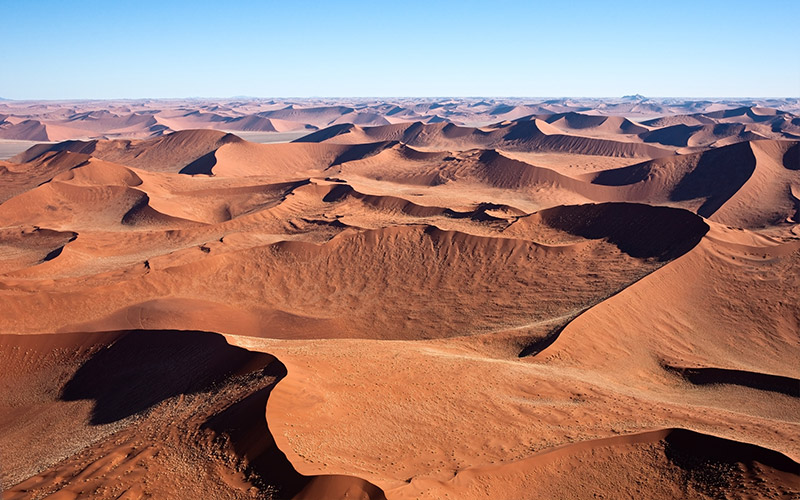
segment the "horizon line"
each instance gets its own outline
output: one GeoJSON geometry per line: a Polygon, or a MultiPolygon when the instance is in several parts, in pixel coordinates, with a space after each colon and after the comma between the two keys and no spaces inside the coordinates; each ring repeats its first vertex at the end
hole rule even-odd
{"type": "Polygon", "coordinates": [[[9,98],[0,96],[0,101],[33,102],[51,101],[55,102],[72,101],[126,101],[149,100],[230,100],[234,99],[271,100],[279,99],[283,100],[296,99],[300,100],[319,99],[544,99],[548,100],[565,99],[590,99],[594,100],[636,98],[647,100],[654,99],[712,100],[735,99],[769,99],[800,100],[800,96],[668,96],[646,96],[639,94],[629,94],[620,96],[585,96],[573,95],[551,96],[529,96],[455,95],[416,95],[356,96],[251,96],[247,95],[221,96],[202,96],[158,97],[147,96],[139,97],[96,97],[42,98],[9,98]]]}

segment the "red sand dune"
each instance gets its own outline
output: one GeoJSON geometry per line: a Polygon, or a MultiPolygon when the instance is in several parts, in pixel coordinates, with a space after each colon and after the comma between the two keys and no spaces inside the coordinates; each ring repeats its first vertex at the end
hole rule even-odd
{"type": "Polygon", "coordinates": [[[36,145],[0,163],[0,465],[3,498],[283,498],[288,499],[557,498],[798,498],[800,492],[800,312],[800,149],[792,103],[757,101],[736,104],[659,101],[635,96],[618,101],[556,100],[541,102],[487,100],[130,102],[89,105],[0,103],[0,135],[51,140],[62,132],[75,141],[36,145]],[[305,130],[310,134],[290,143],[258,144],[229,131],[274,134],[305,130]]]}

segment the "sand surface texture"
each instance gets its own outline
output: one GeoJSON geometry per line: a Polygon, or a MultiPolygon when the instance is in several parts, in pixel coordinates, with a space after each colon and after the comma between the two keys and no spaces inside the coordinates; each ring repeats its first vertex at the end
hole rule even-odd
{"type": "Polygon", "coordinates": [[[0,467],[3,499],[273,498],[298,499],[800,498],[800,121],[797,102],[652,101],[642,100],[501,102],[491,100],[290,102],[247,100],[215,103],[189,101],[0,103],[0,139],[41,142],[0,162],[0,467]]]}

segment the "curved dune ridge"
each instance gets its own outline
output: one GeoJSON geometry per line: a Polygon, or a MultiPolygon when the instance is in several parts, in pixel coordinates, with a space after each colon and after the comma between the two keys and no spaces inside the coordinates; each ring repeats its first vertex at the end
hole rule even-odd
{"type": "Polygon", "coordinates": [[[383,141],[399,141],[414,147],[463,150],[477,148],[500,148],[516,151],[572,152],[589,155],[633,157],[655,157],[672,155],[671,151],[644,144],[570,135],[542,120],[532,119],[498,123],[486,128],[460,127],[451,123],[424,124],[420,122],[369,127],[360,127],[352,124],[332,126],[296,140],[298,142],[326,142],[334,144],[352,144],[383,141]]]}
{"type": "Polygon", "coordinates": [[[263,408],[274,384],[286,373],[282,365],[271,356],[229,346],[220,335],[201,332],[150,331],[128,331],[91,334],[46,334],[33,336],[1,335],[6,382],[24,390],[46,390],[47,397],[32,397],[7,390],[0,393],[0,410],[4,415],[4,434],[23,442],[48,430],[60,429],[71,434],[70,440],[37,444],[25,454],[4,440],[4,489],[6,498],[29,498],[57,491],[79,497],[113,479],[113,494],[127,496],[145,494],[170,497],[177,492],[231,498],[246,498],[267,480],[272,493],[285,497],[308,498],[316,491],[366,492],[370,498],[383,498],[379,489],[360,479],[347,477],[302,477],[275,446],[259,407],[263,408]],[[55,475],[41,468],[57,463],[60,472],[55,475]],[[142,476],[141,467],[153,468],[153,473],[142,476]],[[28,479],[9,488],[19,477],[28,479]],[[174,428],[175,419],[183,419],[178,429],[174,428]],[[70,456],[72,449],[81,452],[70,456]]]}
{"type": "Polygon", "coordinates": [[[565,113],[558,113],[550,115],[541,115],[536,118],[543,120],[557,128],[567,131],[575,131],[592,132],[600,134],[638,134],[650,131],[647,127],[636,123],[628,118],[617,116],[607,116],[591,115],[574,112],[569,112],[565,113]]]}
{"type": "Polygon", "coordinates": [[[26,131],[46,141],[63,134],[79,140],[37,145],[0,164],[0,473],[4,498],[228,498],[307,499],[534,498],[795,498],[800,496],[800,370],[791,360],[800,358],[800,163],[796,116],[755,102],[725,110],[711,102],[681,106],[634,96],[596,111],[576,100],[510,104],[491,100],[381,103],[223,102],[152,110],[132,104],[66,112],[56,102],[20,118],[0,110],[0,138],[26,131]],[[258,144],[250,134],[292,134],[298,130],[309,134],[293,142],[258,144]]]}
{"type": "Polygon", "coordinates": [[[21,163],[28,162],[50,151],[66,151],[91,155],[99,159],[128,165],[134,167],[145,166],[150,171],[171,171],[192,161],[226,143],[242,140],[232,134],[207,130],[188,130],[178,132],[154,139],[133,141],[129,140],[111,140],[69,141],[56,144],[35,146],[11,159],[11,161],[21,163]]]}
{"type": "Polygon", "coordinates": [[[517,462],[465,470],[435,489],[430,483],[422,482],[413,489],[418,498],[434,498],[443,491],[449,496],[459,497],[483,494],[491,496],[545,498],[567,496],[581,498],[596,496],[625,497],[638,497],[644,494],[663,497],[717,497],[742,494],[755,496],[787,496],[792,494],[791,486],[784,488],[764,487],[760,482],[765,476],[776,483],[793,481],[792,476],[799,464],[785,456],[764,448],[681,429],[659,430],[582,442],[554,448],[517,462]],[[618,466],[619,460],[637,460],[641,468],[635,480],[618,466]],[[566,468],[575,468],[568,480],[559,472],[566,468]],[[583,461],[592,461],[592,467],[581,466],[583,461]],[[535,482],[536,488],[532,491],[530,482],[535,482]],[[513,486],[497,487],[501,484],[513,486]]]}

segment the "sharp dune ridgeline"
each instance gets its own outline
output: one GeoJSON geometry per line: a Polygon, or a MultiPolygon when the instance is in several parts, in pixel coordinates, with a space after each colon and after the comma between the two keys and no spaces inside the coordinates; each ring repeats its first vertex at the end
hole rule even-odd
{"type": "Polygon", "coordinates": [[[731,498],[800,498],[800,129],[798,99],[726,100],[649,99],[636,96],[623,99],[469,99],[163,100],[67,102],[0,101],[0,142],[10,145],[0,163],[0,477],[3,499],[222,498],[226,499],[731,498]]]}

